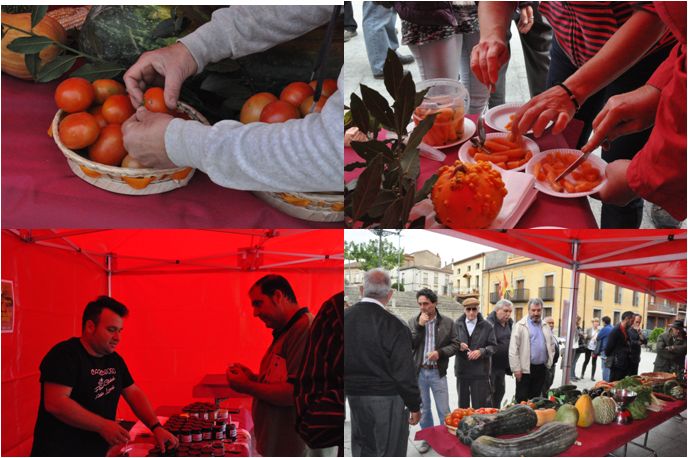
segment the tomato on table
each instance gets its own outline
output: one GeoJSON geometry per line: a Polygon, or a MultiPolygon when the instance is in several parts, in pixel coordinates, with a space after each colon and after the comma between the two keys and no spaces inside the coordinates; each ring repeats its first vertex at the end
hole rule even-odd
{"type": "Polygon", "coordinates": [[[170,113],[165,103],[164,96],[164,89],[159,87],[150,87],[144,94],[144,105],[147,110],[152,112],[165,113],[170,113]]]}
{"type": "Polygon", "coordinates": [[[108,123],[121,124],[126,121],[129,117],[133,115],[135,111],[128,96],[124,95],[112,95],[106,99],[102,107],[102,114],[108,123]]]}
{"type": "Polygon", "coordinates": [[[120,124],[108,124],[101,132],[96,142],[89,147],[89,158],[93,161],[108,165],[120,165],[122,161],[127,154],[123,142],[123,137],[120,124]]]}
{"type": "Polygon", "coordinates": [[[265,106],[260,116],[260,121],[268,123],[277,123],[284,122],[290,119],[295,119],[300,117],[298,109],[289,103],[281,100],[272,102],[265,106]]]}
{"type": "Polygon", "coordinates": [[[73,77],[63,81],[57,86],[54,97],[56,103],[59,108],[69,113],[74,113],[87,110],[91,105],[95,98],[95,92],[93,87],[89,81],[83,78],[73,77]]]}
{"type": "Polygon", "coordinates": [[[111,79],[98,79],[100,80],[95,80],[92,84],[94,90],[96,103],[100,104],[104,103],[107,98],[112,95],[121,95],[126,94],[126,90],[123,84],[111,79]]]}
{"type": "Polygon", "coordinates": [[[304,82],[293,82],[286,86],[282,91],[280,95],[280,100],[287,102],[297,108],[301,105],[306,98],[313,95],[313,88],[304,82]]]}
{"type": "Polygon", "coordinates": [[[84,148],[94,143],[100,134],[101,129],[96,119],[92,114],[85,112],[80,112],[67,115],[60,123],[58,130],[61,141],[66,147],[74,150],[84,148]]]}
{"type": "Polygon", "coordinates": [[[278,100],[276,96],[268,92],[261,92],[256,94],[255,94],[248,99],[244,103],[241,109],[240,116],[240,122],[246,124],[253,122],[259,122],[261,114],[266,105],[278,100]]]}

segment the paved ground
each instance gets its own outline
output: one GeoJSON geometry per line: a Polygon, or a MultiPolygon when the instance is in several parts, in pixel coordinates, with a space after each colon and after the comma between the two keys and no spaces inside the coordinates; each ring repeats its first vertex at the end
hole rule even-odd
{"type": "MultiPolygon", "coordinates": [[[[681,419],[675,417],[654,428],[649,436],[648,447],[656,449],[658,456],[686,456],[686,412],[684,411],[681,419]]],[[[458,408],[458,395],[456,389],[456,379],[453,373],[453,358],[451,359],[447,376],[450,395],[450,409],[458,408]]],[[[425,454],[420,454],[416,447],[418,443],[412,440],[419,426],[415,426],[410,429],[409,441],[407,449],[407,456],[411,457],[430,456],[441,456],[432,450],[425,454]]],[[[644,350],[641,356],[641,361],[638,373],[652,372],[656,354],[644,350]]],[[[347,408],[347,420],[345,424],[345,456],[351,456],[351,445],[350,441],[351,429],[348,407],[347,408]]],[[[649,456],[648,452],[638,447],[629,444],[626,456],[649,456]]],[[[505,399],[513,398],[515,391],[515,379],[509,377],[506,381],[506,388],[505,399]]],[[[580,388],[590,388],[596,383],[590,380],[590,367],[588,367],[585,379],[574,383],[580,388]]],[[[576,375],[580,376],[584,360],[582,354],[576,367],[576,375]]],[[[558,368],[555,377],[554,387],[561,385],[561,369],[558,368]]],[[[601,368],[597,367],[595,376],[596,380],[601,380],[601,368]]],[[[623,456],[623,448],[614,451],[617,456],[623,456]]],[[[439,424],[436,412],[434,412],[435,424],[439,424]]],[[[642,442],[643,436],[635,442],[642,442]]]]}
{"type": "MultiPolygon", "coordinates": [[[[360,95],[359,84],[364,84],[387,96],[383,81],[374,79],[368,62],[362,30],[362,1],[353,1],[354,16],[359,26],[357,36],[345,43],[345,54],[344,77],[345,94],[350,94],[354,91],[360,95]]],[[[506,97],[506,102],[526,102],[529,98],[529,94],[522,48],[519,40],[514,38],[511,42],[512,55],[507,72],[506,97]]],[[[650,205],[646,203],[644,216],[641,228],[654,228],[650,218],[649,211],[650,205]]],[[[601,203],[594,199],[590,199],[590,203],[598,223],[601,209],[601,203]]],[[[410,69],[415,81],[421,80],[417,65],[411,64],[405,68],[410,69]]],[[[407,46],[403,46],[399,49],[402,54],[411,54],[407,46]]],[[[512,22],[512,36],[516,37],[518,32],[512,22]]],[[[397,20],[397,29],[400,34],[401,23],[397,20]]],[[[349,96],[344,102],[348,105],[349,96]]]]}

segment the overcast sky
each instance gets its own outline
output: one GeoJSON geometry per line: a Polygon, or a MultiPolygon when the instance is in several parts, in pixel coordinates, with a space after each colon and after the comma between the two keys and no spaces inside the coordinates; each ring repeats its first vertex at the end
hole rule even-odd
{"type": "MultiPolygon", "coordinates": [[[[416,251],[427,250],[440,255],[443,266],[451,262],[467,258],[480,253],[495,250],[492,248],[435,232],[416,229],[417,230],[402,230],[400,239],[398,235],[391,235],[385,238],[396,246],[400,246],[404,248],[404,252],[408,254],[416,251]]],[[[377,236],[373,232],[363,229],[353,229],[351,230],[345,230],[345,240],[359,243],[371,240],[376,240],[377,236]]]]}

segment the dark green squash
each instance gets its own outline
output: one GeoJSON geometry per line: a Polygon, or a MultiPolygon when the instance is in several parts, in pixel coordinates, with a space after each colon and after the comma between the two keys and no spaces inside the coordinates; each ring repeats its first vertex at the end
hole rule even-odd
{"type": "Polygon", "coordinates": [[[465,444],[469,445],[480,436],[489,435],[489,436],[524,433],[534,428],[537,423],[537,415],[531,408],[525,405],[517,404],[502,411],[495,414],[472,415],[462,419],[457,429],[456,434],[459,439],[465,444]]]}
{"type": "Polygon", "coordinates": [[[548,457],[557,455],[567,450],[576,440],[578,435],[577,427],[559,422],[551,422],[545,424],[537,430],[526,435],[514,438],[501,439],[485,435],[474,440],[471,446],[472,456],[485,456],[506,457],[517,456],[535,457],[539,456],[548,457]]]}

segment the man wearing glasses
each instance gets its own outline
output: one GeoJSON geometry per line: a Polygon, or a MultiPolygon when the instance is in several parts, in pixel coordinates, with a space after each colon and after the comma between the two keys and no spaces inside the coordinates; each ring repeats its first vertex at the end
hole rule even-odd
{"type": "Polygon", "coordinates": [[[493,326],[483,318],[479,311],[479,301],[474,298],[468,298],[463,302],[464,312],[456,321],[457,334],[460,347],[455,362],[455,372],[457,379],[457,387],[459,394],[459,408],[472,408],[492,407],[492,392],[490,380],[491,357],[495,352],[497,343],[493,326]]]}

